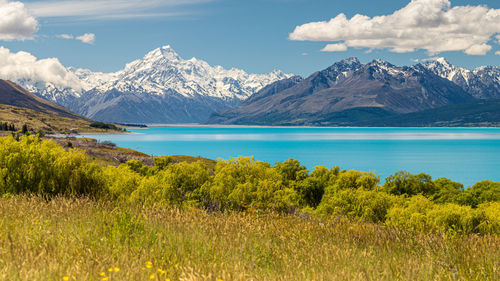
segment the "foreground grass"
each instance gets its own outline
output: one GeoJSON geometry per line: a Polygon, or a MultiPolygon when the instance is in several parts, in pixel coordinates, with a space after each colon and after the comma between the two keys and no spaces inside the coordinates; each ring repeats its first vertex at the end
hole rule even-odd
{"type": "Polygon", "coordinates": [[[83,199],[56,198],[48,201],[38,197],[16,196],[0,199],[0,280],[63,280],[64,276],[71,280],[279,280],[500,280],[500,237],[495,235],[478,236],[474,235],[419,234],[372,224],[357,224],[341,220],[325,222],[313,218],[250,213],[207,213],[200,210],[180,210],[163,207],[144,207],[83,199]]]}

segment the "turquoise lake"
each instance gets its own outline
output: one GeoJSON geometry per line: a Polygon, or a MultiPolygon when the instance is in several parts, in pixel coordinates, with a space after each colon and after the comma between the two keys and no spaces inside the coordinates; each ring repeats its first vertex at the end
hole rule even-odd
{"type": "Polygon", "coordinates": [[[254,156],[254,159],[273,163],[291,158],[296,159],[310,169],[317,165],[322,165],[327,167],[338,166],[343,169],[351,169],[374,172],[384,178],[399,170],[404,170],[414,173],[426,172],[434,178],[446,177],[462,183],[467,186],[484,179],[500,181],[500,129],[494,128],[342,128],[277,128],[227,127],[220,128],[206,127],[174,127],[172,128],[153,128],[128,130],[139,134],[116,135],[87,135],[102,141],[111,141],[120,146],[134,149],[154,156],[179,155],[200,156],[213,159],[227,159],[240,156],[254,156]]]}

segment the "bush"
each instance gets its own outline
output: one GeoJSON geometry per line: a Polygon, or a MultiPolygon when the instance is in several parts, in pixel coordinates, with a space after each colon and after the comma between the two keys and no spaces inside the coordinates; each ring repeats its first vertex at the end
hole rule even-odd
{"type": "Polygon", "coordinates": [[[291,188],[285,187],[282,182],[282,175],[275,169],[270,167],[268,163],[257,161],[249,157],[243,157],[224,161],[220,161],[216,164],[214,178],[205,184],[200,191],[199,197],[205,207],[214,209],[225,210],[245,210],[249,208],[263,210],[283,212],[292,212],[298,205],[298,194],[291,188]]]}
{"type": "Polygon", "coordinates": [[[105,192],[102,170],[96,163],[90,161],[83,151],[72,149],[66,151],[60,146],[54,142],[50,141],[41,141],[37,135],[32,136],[22,136],[18,142],[13,137],[6,137],[0,138],[0,168],[1,172],[0,183],[0,195],[8,193],[14,194],[23,193],[32,193],[39,194],[43,196],[52,196],[57,194],[76,195],[90,195],[95,196],[105,192]]]}
{"type": "Polygon", "coordinates": [[[169,165],[155,174],[150,176],[144,177],[135,191],[131,195],[131,201],[144,202],[149,204],[160,203],[165,203],[174,204],[180,206],[187,202],[197,204],[192,200],[199,201],[195,194],[209,179],[209,172],[207,166],[200,161],[193,163],[182,162],[169,165]]]}
{"type": "Polygon", "coordinates": [[[426,196],[430,196],[436,193],[436,188],[432,180],[431,176],[424,173],[422,173],[415,175],[409,173],[405,171],[399,171],[392,175],[386,178],[386,181],[383,187],[388,193],[396,195],[407,195],[411,196],[419,194],[426,196]]]}
{"type": "Polygon", "coordinates": [[[118,129],[115,125],[102,122],[99,122],[97,121],[90,124],[90,127],[102,129],[118,130],[118,129]]]}
{"type": "Polygon", "coordinates": [[[330,193],[327,197],[326,194],[317,209],[316,213],[323,217],[337,216],[340,215],[346,216],[352,219],[357,219],[370,222],[384,222],[388,211],[391,207],[400,201],[399,197],[382,192],[373,190],[366,190],[362,188],[360,189],[347,189],[341,190],[335,193],[330,193]]]}

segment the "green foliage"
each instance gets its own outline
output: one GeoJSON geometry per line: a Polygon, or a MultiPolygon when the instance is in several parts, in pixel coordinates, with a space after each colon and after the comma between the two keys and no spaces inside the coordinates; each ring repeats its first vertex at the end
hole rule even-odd
{"type": "Polygon", "coordinates": [[[205,207],[210,208],[224,210],[228,209],[233,210],[245,210],[249,208],[261,210],[268,210],[282,212],[292,212],[298,205],[298,196],[295,190],[283,185],[282,176],[276,169],[270,167],[268,163],[257,161],[249,157],[243,157],[224,161],[219,161],[216,166],[214,178],[200,189],[200,199],[205,207]]]}
{"type": "Polygon", "coordinates": [[[6,197],[21,193],[38,194],[46,198],[51,198],[57,195],[103,197],[120,202],[130,202],[145,205],[166,205],[199,207],[215,211],[248,211],[291,213],[300,212],[327,218],[339,216],[361,221],[386,224],[418,231],[447,231],[451,233],[500,233],[500,182],[482,181],[465,190],[462,184],[443,178],[433,181],[429,175],[423,174],[413,175],[406,172],[399,172],[389,177],[383,187],[379,187],[379,177],[372,173],[341,170],[337,167],[330,169],[318,165],[311,173],[296,160],[290,159],[273,167],[268,163],[257,161],[250,157],[243,157],[217,162],[214,169],[201,160],[197,162],[187,162],[171,157],[155,157],[153,168],[138,160],[131,160],[117,167],[100,165],[88,158],[84,152],[69,147],[65,149],[54,142],[42,140],[37,136],[15,134],[14,137],[0,137],[0,197],[6,197]]]}
{"type": "Polygon", "coordinates": [[[384,185],[384,189],[389,193],[396,195],[407,195],[411,196],[419,194],[426,196],[433,196],[436,192],[436,188],[432,179],[430,175],[423,173],[416,175],[411,174],[405,171],[400,171],[386,178],[386,182],[384,185]]]}
{"type": "Polygon", "coordinates": [[[496,202],[500,201],[500,182],[494,182],[486,180],[474,184],[471,188],[467,189],[466,193],[460,200],[462,204],[469,205],[475,207],[482,203],[489,202],[496,202]]]}
{"type": "Polygon", "coordinates": [[[0,131],[16,131],[16,129],[14,125],[15,124],[9,124],[6,122],[1,122],[0,125],[0,131]]]}
{"type": "Polygon", "coordinates": [[[97,164],[90,161],[83,151],[73,150],[65,151],[62,147],[51,141],[41,141],[38,136],[22,136],[19,141],[11,137],[6,137],[0,138],[0,169],[1,173],[0,182],[0,194],[34,193],[46,196],[50,196],[58,194],[79,195],[90,195],[95,196],[104,192],[104,188],[101,169],[97,164]]]}
{"type": "Polygon", "coordinates": [[[195,192],[209,180],[209,175],[208,168],[200,161],[193,163],[182,162],[169,165],[155,174],[150,176],[144,177],[138,186],[136,190],[131,193],[131,201],[142,202],[149,204],[160,203],[167,203],[181,206],[184,202],[191,203],[195,198],[195,192]]]}
{"type": "Polygon", "coordinates": [[[102,129],[118,130],[118,129],[115,125],[101,122],[100,122],[97,121],[90,124],[90,127],[102,129]]]}
{"type": "Polygon", "coordinates": [[[464,188],[463,189],[463,184],[456,182],[450,180],[446,178],[440,178],[433,181],[435,188],[436,192],[432,195],[432,200],[437,203],[458,203],[460,197],[463,192],[464,188]]]}
{"type": "Polygon", "coordinates": [[[358,189],[346,189],[340,190],[334,193],[329,193],[324,196],[316,211],[321,216],[325,217],[342,215],[354,219],[360,219],[364,221],[375,222],[384,222],[389,209],[401,200],[399,197],[382,192],[373,190],[366,190],[363,188],[358,189]]]}

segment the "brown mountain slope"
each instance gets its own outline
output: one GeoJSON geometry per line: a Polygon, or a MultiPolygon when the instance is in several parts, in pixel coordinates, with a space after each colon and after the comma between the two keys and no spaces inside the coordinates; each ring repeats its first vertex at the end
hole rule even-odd
{"type": "Polygon", "coordinates": [[[54,115],[67,118],[86,120],[89,121],[88,119],[73,112],[65,108],[55,104],[36,96],[14,83],[10,81],[0,79],[0,104],[1,104],[31,109],[42,113],[54,115]]]}
{"type": "MultiPolygon", "coordinates": [[[[36,132],[41,130],[47,133],[64,133],[68,132],[75,133],[117,133],[121,132],[120,130],[98,129],[90,126],[92,121],[65,108],[38,97],[34,95],[12,82],[0,79],[0,122],[3,123],[13,124],[17,130],[21,129],[23,125],[27,125],[29,130],[36,132]]],[[[0,131],[0,134],[4,135],[9,133],[0,131]]]]}
{"type": "Polygon", "coordinates": [[[352,58],[337,63],[326,69],[316,73],[305,79],[278,81],[252,96],[247,100],[234,109],[213,114],[206,123],[230,124],[271,125],[343,125],[362,120],[421,111],[453,104],[471,102],[475,100],[472,96],[465,92],[457,85],[434,74],[423,68],[405,67],[398,67],[379,60],[363,65],[356,59],[352,58]],[[280,91],[269,91],[278,84],[280,91]]]}

